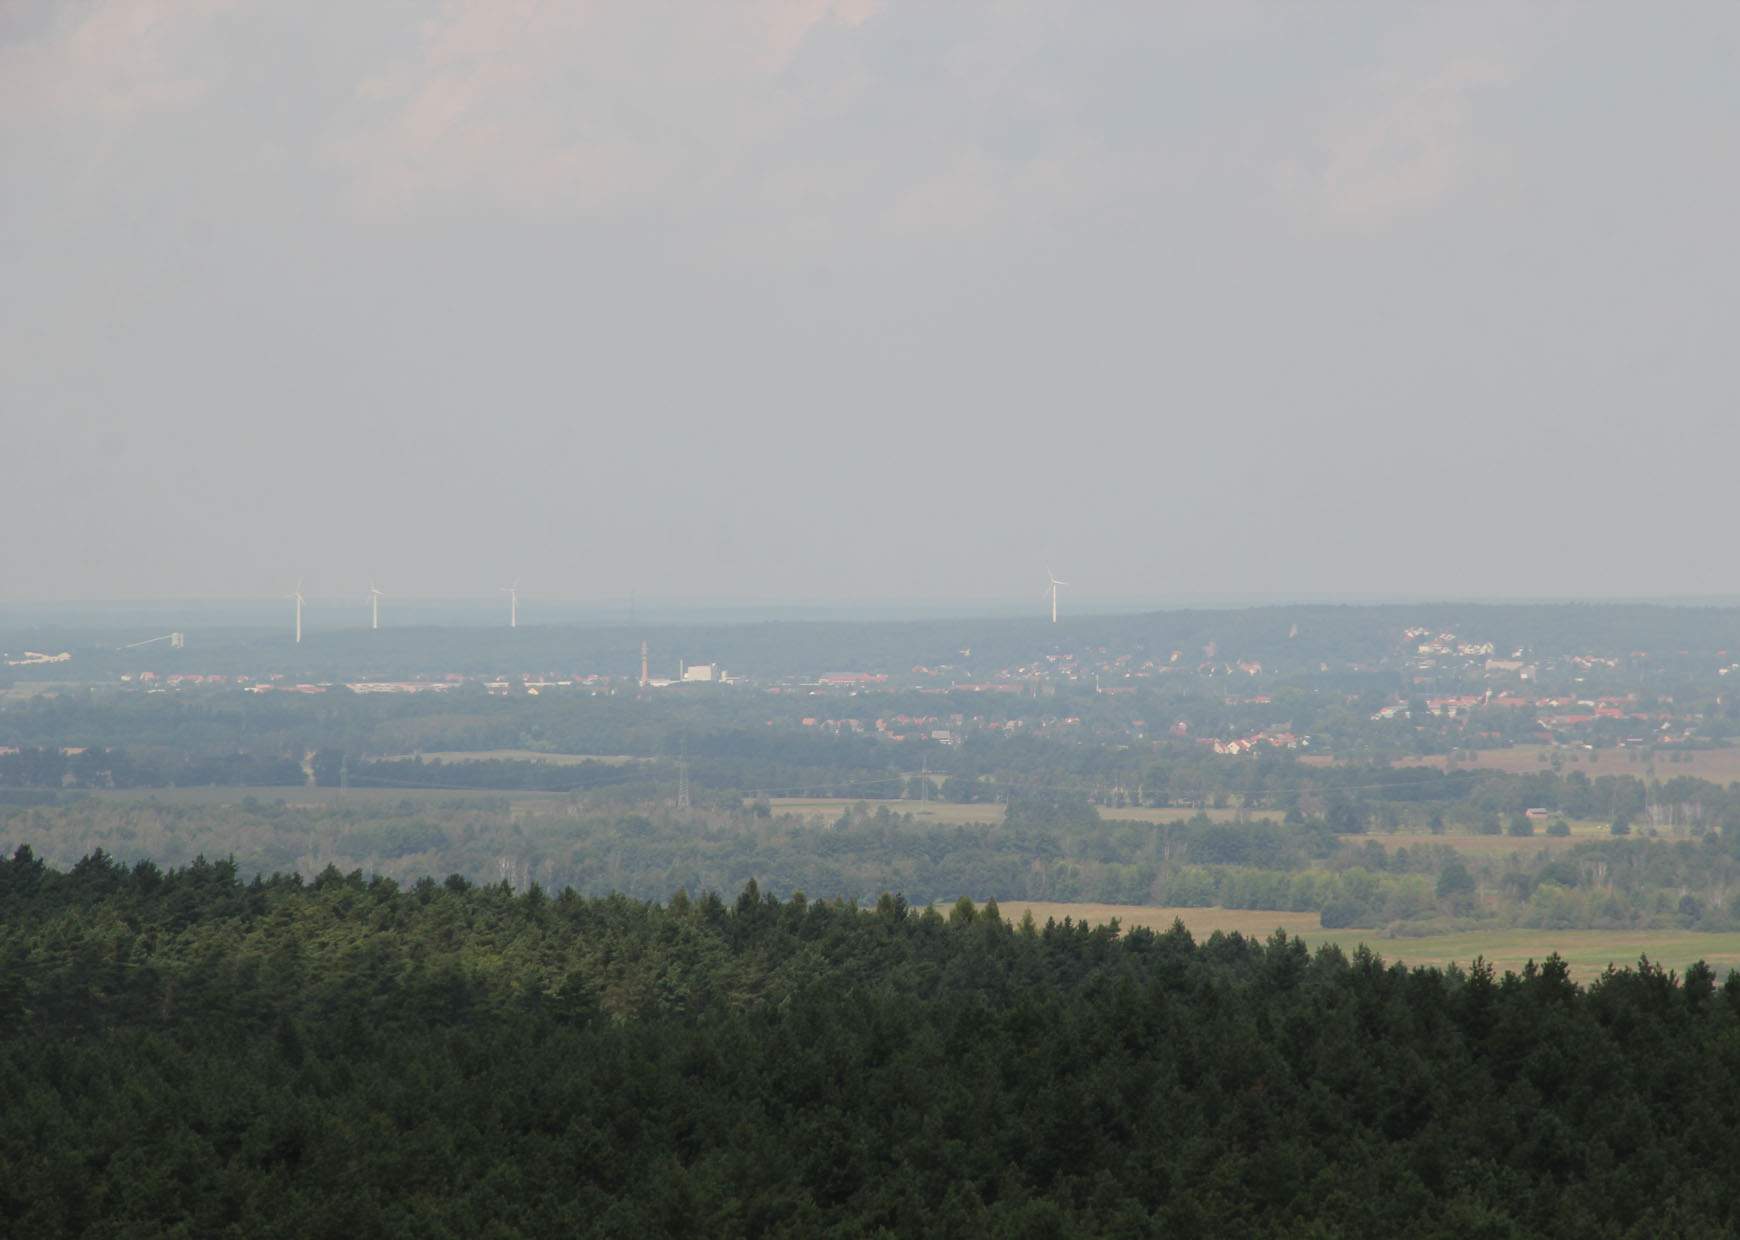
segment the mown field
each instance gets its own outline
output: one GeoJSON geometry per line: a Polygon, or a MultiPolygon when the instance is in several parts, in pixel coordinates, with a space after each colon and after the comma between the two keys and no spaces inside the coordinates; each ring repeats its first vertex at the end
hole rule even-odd
{"type": "Polygon", "coordinates": [[[427,762],[438,761],[448,764],[493,761],[520,761],[562,766],[592,762],[614,765],[649,762],[651,758],[628,755],[590,755],[553,753],[524,749],[502,749],[485,751],[434,751],[418,754],[404,754],[382,760],[391,761],[409,761],[418,757],[427,762]]]}
{"type": "Polygon", "coordinates": [[[1449,754],[1407,759],[1394,765],[1427,766],[1442,769],[1473,770],[1483,769],[1522,775],[1552,768],[1556,759],[1560,771],[1582,770],[1592,778],[1601,775],[1628,775],[1666,780],[1681,774],[1725,785],[1740,780],[1740,748],[1682,751],[1678,753],[1658,753],[1652,758],[1642,750],[1626,749],[1584,750],[1578,747],[1518,746],[1504,749],[1458,751],[1452,764],[1449,754]]]}
{"type": "MultiPolygon", "coordinates": [[[[938,801],[924,802],[909,800],[857,798],[771,798],[769,803],[775,812],[835,818],[855,805],[864,804],[872,808],[885,805],[892,812],[913,815],[916,820],[944,824],[988,823],[1001,822],[1005,808],[1001,803],[961,804],[938,801]]],[[[1186,821],[1205,811],[1213,822],[1235,821],[1242,812],[1231,808],[1200,811],[1192,809],[1136,807],[1132,808],[1101,808],[1099,812],[1107,820],[1160,823],[1186,821]]]]}
{"type": "Polygon", "coordinates": [[[856,805],[864,804],[872,809],[885,806],[893,813],[911,814],[919,821],[950,825],[997,822],[1003,817],[1003,806],[999,804],[964,804],[859,798],[822,798],[776,797],[767,801],[775,814],[789,814],[832,820],[856,805]]]}
{"type": "Polygon", "coordinates": [[[1386,849],[1419,847],[1425,845],[1446,846],[1465,854],[1487,857],[1522,851],[1533,852],[1541,850],[1555,851],[1567,849],[1577,844],[1611,837],[1609,826],[1593,823],[1571,823],[1572,835],[1559,837],[1549,836],[1540,827],[1533,836],[1514,837],[1507,834],[1489,835],[1461,832],[1438,835],[1416,832],[1387,834],[1343,835],[1337,837],[1344,843],[1357,845],[1375,843],[1386,849]]]}
{"type": "Polygon", "coordinates": [[[1530,959],[1538,961],[1557,951],[1580,981],[1588,981],[1610,965],[1634,964],[1641,955],[1679,972],[1701,958],[1721,973],[1740,966],[1740,933],[1701,933],[1689,931],[1642,931],[1497,929],[1489,931],[1408,938],[1387,938],[1368,930],[1324,930],[1316,913],[1012,901],[998,904],[1002,914],[1016,924],[1028,909],[1042,925],[1048,918],[1102,924],[1115,917],[1124,928],[1144,926],[1163,932],[1180,919],[1199,939],[1218,930],[1266,937],[1279,928],[1315,946],[1333,941],[1349,954],[1363,942],[1387,961],[1418,965],[1466,964],[1482,956],[1499,971],[1519,969],[1530,959]]]}
{"type": "MultiPolygon", "coordinates": [[[[1449,847],[1470,855],[1491,856],[1520,851],[1561,850],[1589,840],[1610,837],[1609,824],[1588,821],[1570,821],[1571,835],[1560,838],[1545,835],[1545,822],[1538,823],[1535,835],[1524,837],[1457,832],[1434,836],[1419,831],[1340,836],[1341,842],[1353,844],[1375,843],[1387,849],[1432,845],[1449,847]]],[[[859,803],[872,808],[885,805],[892,812],[911,815],[918,821],[949,825],[996,823],[1002,820],[1004,808],[1001,804],[964,804],[855,798],[774,798],[769,802],[775,812],[834,819],[859,803]]],[[[1107,821],[1165,823],[1188,821],[1203,812],[1214,822],[1234,822],[1243,815],[1254,821],[1279,819],[1279,815],[1271,812],[1248,813],[1237,809],[1208,809],[1136,807],[1099,808],[1100,816],[1107,821]]]]}
{"type": "Polygon", "coordinates": [[[86,794],[103,800],[197,806],[237,805],[250,798],[267,803],[281,802],[293,807],[395,805],[406,800],[414,802],[450,802],[458,800],[499,800],[505,798],[515,802],[560,799],[567,797],[568,793],[506,789],[399,788],[352,788],[263,786],[259,787],[202,787],[96,790],[86,794]]]}

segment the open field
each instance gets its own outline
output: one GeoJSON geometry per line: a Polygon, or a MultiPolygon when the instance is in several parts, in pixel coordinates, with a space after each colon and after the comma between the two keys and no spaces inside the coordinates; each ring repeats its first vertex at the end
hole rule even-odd
{"type": "Polygon", "coordinates": [[[1315,940],[1325,937],[1318,913],[1195,907],[1173,907],[1059,902],[999,901],[999,911],[1012,923],[1018,924],[1026,911],[1031,910],[1036,921],[1042,926],[1049,918],[1061,922],[1067,917],[1079,923],[1102,924],[1116,917],[1123,928],[1146,927],[1159,931],[1169,930],[1175,920],[1182,920],[1193,935],[1202,938],[1216,930],[1266,938],[1277,929],[1315,940]]]}
{"type": "Polygon", "coordinates": [[[1125,928],[1144,926],[1163,932],[1180,919],[1199,940],[1216,930],[1266,937],[1278,928],[1304,939],[1313,946],[1333,941],[1349,954],[1363,942],[1387,961],[1418,965],[1465,964],[1482,956],[1499,971],[1520,969],[1528,959],[1543,960],[1556,950],[1579,980],[1587,982],[1611,964],[1635,964],[1640,955],[1679,972],[1701,958],[1721,973],[1740,966],[1740,933],[1700,933],[1689,931],[1641,931],[1504,929],[1413,938],[1387,938],[1373,930],[1323,930],[1318,915],[1297,912],[1010,901],[999,905],[1001,913],[1015,924],[1029,908],[1037,921],[1072,919],[1098,924],[1116,917],[1125,928]]]}
{"type": "Polygon", "coordinates": [[[366,806],[412,801],[497,800],[505,798],[515,802],[560,799],[567,793],[498,789],[349,788],[272,786],[268,787],[201,787],[97,790],[88,794],[103,800],[205,806],[238,804],[251,797],[268,804],[280,801],[293,807],[366,806]]]}
{"type": "MultiPolygon", "coordinates": [[[[1430,845],[1448,847],[1472,856],[1489,857],[1518,852],[1560,851],[1590,840],[1610,838],[1608,824],[1579,821],[1570,823],[1572,834],[1563,838],[1545,835],[1545,823],[1538,824],[1535,835],[1527,837],[1465,833],[1428,834],[1417,832],[1387,834],[1341,835],[1341,843],[1353,845],[1375,843],[1386,849],[1416,848],[1430,845]]],[[[1001,822],[1003,805],[841,798],[774,798],[769,802],[776,813],[797,814],[832,820],[855,805],[886,806],[892,812],[912,815],[918,821],[949,825],[1001,822]]],[[[1153,808],[1149,807],[1103,808],[1098,811],[1106,821],[1161,823],[1188,821],[1200,812],[1216,822],[1236,822],[1242,814],[1252,821],[1277,821],[1280,815],[1265,811],[1248,813],[1234,809],[1153,808]]]]}
{"type": "Polygon", "coordinates": [[[1518,837],[1461,833],[1438,835],[1423,834],[1371,835],[1344,835],[1339,837],[1344,844],[1361,845],[1375,842],[1386,850],[1436,845],[1448,847],[1466,855],[1489,857],[1521,852],[1532,854],[1541,851],[1561,851],[1593,838],[1593,835],[1552,837],[1538,831],[1533,837],[1518,837]]]}
{"type": "MultiPolygon", "coordinates": [[[[1459,751],[1452,765],[1447,754],[1401,759],[1392,766],[1426,766],[1442,769],[1498,771],[1508,773],[1531,773],[1552,769],[1556,757],[1561,773],[1580,769],[1592,778],[1601,775],[1628,775],[1666,780],[1682,774],[1724,785],[1740,780],[1740,748],[1682,751],[1676,754],[1658,753],[1652,760],[1642,749],[1614,749],[1586,750],[1573,746],[1519,746],[1500,749],[1459,751]],[[1680,757],[1684,761],[1671,761],[1670,757],[1680,757]]],[[[1305,761],[1321,764],[1326,760],[1314,757],[1305,761]]]]}
{"type": "Polygon", "coordinates": [[[1100,817],[1109,821],[1164,823],[1188,821],[1199,814],[1205,814],[1212,822],[1237,822],[1242,816],[1253,821],[1269,820],[1279,821],[1282,815],[1277,811],[1245,811],[1230,808],[1218,809],[1205,809],[1162,807],[1099,807],[1100,817]]]}
{"type": "MultiPolygon", "coordinates": [[[[909,813],[919,820],[948,824],[1001,822],[1005,808],[1000,803],[964,804],[936,801],[926,802],[894,799],[849,798],[772,798],[769,803],[775,812],[834,817],[860,803],[874,809],[882,805],[896,813],[909,813]]],[[[1235,821],[1241,812],[1233,809],[1198,810],[1183,808],[1155,808],[1145,807],[1103,808],[1099,810],[1102,818],[1111,821],[1146,822],[1157,823],[1186,821],[1202,811],[1217,822],[1235,821]]],[[[1279,818],[1274,814],[1264,813],[1251,816],[1279,818]]]]}
{"type": "Polygon", "coordinates": [[[962,804],[934,801],[928,802],[858,798],[771,798],[769,804],[774,812],[834,819],[855,805],[864,804],[872,810],[885,806],[893,813],[911,814],[919,821],[950,825],[998,822],[1003,816],[1003,807],[999,804],[962,804]]]}
{"type": "MultiPolygon", "coordinates": [[[[440,761],[446,764],[491,761],[520,761],[562,766],[594,762],[609,765],[623,765],[654,761],[650,758],[627,755],[586,755],[551,753],[524,749],[502,749],[486,751],[446,751],[424,752],[419,756],[425,761],[440,761]]],[[[381,760],[390,761],[410,761],[420,755],[405,754],[381,760]]]]}
{"type": "Polygon", "coordinates": [[[1578,823],[1572,824],[1572,835],[1560,837],[1547,836],[1539,827],[1534,835],[1526,837],[1464,833],[1429,834],[1416,832],[1389,834],[1342,835],[1338,837],[1343,844],[1357,845],[1375,843],[1387,850],[1422,847],[1431,845],[1449,847],[1468,855],[1487,857],[1515,852],[1559,851],[1593,840],[1612,838],[1609,828],[1604,824],[1578,823]]]}
{"type": "Polygon", "coordinates": [[[0,690],[0,701],[8,700],[21,701],[53,691],[54,686],[37,683],[25,683],[11,686],[0,690]]]}

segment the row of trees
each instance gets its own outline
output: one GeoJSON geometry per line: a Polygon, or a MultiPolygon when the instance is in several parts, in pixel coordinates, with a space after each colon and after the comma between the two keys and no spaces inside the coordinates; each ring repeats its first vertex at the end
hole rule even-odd
{"type": "Polygon", "coordinates": [[[1379,842],[1337,835],[1325,822],[1102,822],[1091,804],[1048,797],[1016,801],[1001,824],[944,826],[862,804],[829,823],[752,808],[679,811],[657,806],[621,808],[570,801],[510,802],[507,798],[383,801],[370,797],[318,807],[255,800],[238,806],[139,803],[95,798],[64,806],[0,807],[0,844],[26,843],[63,865],[97,848],[120,857],[186,865],[199,855],[232,857],[245,873],[284,871],[311,877],[330,865],[409,882],[453,872],[471,879],[655,898],[676,890],[732,889],[754,879],[770,890],[861,901],[887,889],[923,905],[962,896],[1126,904],[1209,906],[1318,912],[1328,925],[1423,931],[1497,925],[1728,930],[1740,925],[1740,832],[1713,833],[1696,840],[1609,839],[1551,852],[1521,842],[1513,852],[1467,857],[1429,837],[1379,842]]]}
{"type": "Polygon", "coordinates": [[[59,747],[25,747],[0,755],[0,789],[88,789],[105,788],[138,789],[196,786],[260,787],[302,786],[309,780],[300,757],[279,753],[240,751],[233,748],[204,752],[187,752],[154,747],[109,750],[101,747],[68,752],[59,747]]]}

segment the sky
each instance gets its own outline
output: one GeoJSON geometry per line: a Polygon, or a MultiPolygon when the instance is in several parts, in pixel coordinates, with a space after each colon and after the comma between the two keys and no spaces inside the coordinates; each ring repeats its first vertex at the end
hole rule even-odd
{"type": "Polygon", "coordinates": [[[834,602],[1032,599],[1055,571],[1078,602],[1205,597],[1688,597],[1738,594],[1735,341],[1740,339],[1740,5],[1296,4],[881,0],[291,3],[287,0],[10,0],[0,23],[0,600],[280,597],[302,580],[311,594],[483,597],[516,579],[528,598],[834,602]]]}

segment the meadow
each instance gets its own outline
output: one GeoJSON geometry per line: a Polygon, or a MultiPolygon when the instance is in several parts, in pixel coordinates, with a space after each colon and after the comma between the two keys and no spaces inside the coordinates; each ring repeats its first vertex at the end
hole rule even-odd
{"type": "Polygon", "coordinates": [[[308,785],[299,787],[274,786],[242,787],[188,787],[94,790],[84,794],[100,800],[140,804],[204,807],[235,805],[251,800],[270,805],[281,802],[292,808],[321,808],[395,806],[407,800],[417,804],[508,800],[517,802],[567,799],[567,793],[501,789],[451,788],[337,788],[308,785]]]}
{"type": "MultiPolygon", "coordinates": [[[[860,804],[874,808],[885,806],[892,812],[912,815],[916,821],[946,825],[997,823],[1003,819],[1005,807],[1000,803],[960,803],[895,799],[778,797],[768,801],[775,813],[834,818],[860,804]]],[[[1185,822],[1204,812],[1214,822],[1230,822],[1238,820],[1244,812],[1236,809],[1209,809],[1138,807],[1108,808],[1100,807],[1100,816],[1107,821],[1163,823],[1185,822]]],[[[1252,818],[1279,818],[1278,814],[1243,815],[1252,818]]]]}
{"type": "MultiPolygon", "coordinates": [[[[1520,851],[1562,851],[1582,842],[1611,837],[1608,824],[1589,821],[1572,821],[1570,836],[1556,837],[1545,834],[1545,822],[1537,823],[1535,835],[1524,837],[1457,832],[1434,835],[1418,831],[1389,833],[1348,834],[1337,837],[1345,844],[1375,843],[1387,849],[1420,847],[1427,844],[1451,848],[1470,856],[1493,857],[1520,851]]],[[[964,804],[937,801],[881,800],[845,798],[773,798],[769,803],[774,812],[832,820],[860,804],[872,809],[885,806],[892,812],[911,815],[918,822],[942,825],[1001,823],[1005,806],[996,803],[964,804]]],[[[1097,807],[1101,818],[1107,822],[1165,824],[1191,821],[1203,813],[1211,822],[1278,821],[1280,814],[1266,811],[1251,812],[1233,808],[1205,809],[1166,807],[1097,807]]]]}
{"type": "Polygon", "coordinates": [[[1604,825],[1589,823],[1573,823],[1571,836],[1548,836],[1539,828],[1534,835],[1521,837],[1460,832],[1437,835],[1419,832],[1373,833],[1360,835],[1346,834],[1336,837],[1344,844],[1356,845],[1375,844],[1386,849],[1413,848],[1429,845],[1451,848],[1462,854],[1480,857],[1495,857],[1517,852],[1560,851],[1597,839],[1612,838],[1609,829],[1604,825]]]}
{"type": "Polygon", "coordinates": [[[1576,746],[1523,745],[1497,749],[1459,750],[1455,754],[1412,757],[1394,764],[1460,770],[1488,770],[1512,774],[1529,774],[1557,768],[1561,773],[1580,769],[1592,778],[1602,775],[1624,775],[1665,780],[1684,775],[1726,786],[1740,780],[1740,748],[1702,749],[1650,753],[1642,749],[1612,749],[1586,750],[1576,746]]]}
{"type": "Polygon", "coordinates": [[[1384,937],[1370,930],[1324,930],[1316,913],[1052,902],[998,901],[1001,914],[1017,925],[1028,910],[1041,925],[1048,919],[1104,924],[1115,917],[1123,928],[1145,927],[1163,932],[1180,920],[1199,941],[1216,931],[1266,938],[1279,928],[1314,947],[1331,942],[1350,954],[1363,942],[1387,962],[1421,966],[1466,965],[1482,957],[1499,971],[1518,970],[1529,960],[1541,961],[1557,951],[1579,981],[1589,981],[1609,966],[1634,965],[1641,956],[1680,972],[1699,959],[1723,973],[1740,966],[1740,932],[1563,930],[1505,929],[1418,937],[1384,937]]]}
{"type": "Polygon", "coordinates": [[[496,761],[519,761],[565,766],[594,762],[612,766],[651,762],[652,758],[629,755],[602,755],[555,753],[519,748],[467,751],[426,751],[419,754],[404,754],[382,759],[382,761],[409,761],[420,757],[425,762],[437,761],[448,764],[496,761]]]}

